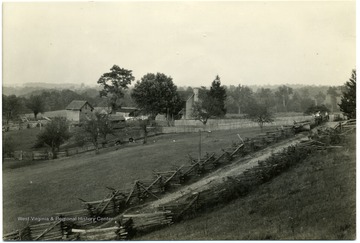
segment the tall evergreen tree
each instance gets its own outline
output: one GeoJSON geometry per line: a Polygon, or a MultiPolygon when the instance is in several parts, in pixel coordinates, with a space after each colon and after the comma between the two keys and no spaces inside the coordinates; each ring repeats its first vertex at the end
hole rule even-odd
{"type": "Polygon", "coordinates": [[[343,93],[342,97],[341,98],[341,102],[339,105],[340,109],[348,118],[352,119],[356,119],[356,72],[355,68],[352,72],[351,78],[345,83],[345,87],[346,89],[343,93]]]}
{"type": "Polygon", "coordinates": [[[195,119],[201,121],[205,125],[210,117],[224,117],[226,113],[225,103],[226,97],[226,90],[224,86],[221,86],[221,84],[219,76],[216,76],[215,80],[212,83],[210,90],[206,90],[203,86],[199,91],[199,101],[195,102],[192,108],[192,114],[195,119]]]}
{"type": "Polygon", "coordinates": [[[221,117],[225,116],[226,113],[225,102],[227,96],[225,87],[221,85],[220,77],[217,75],[215,79],[212,83],[209,93],[209,95],[212,99],[214,102],[214,104],[212,105],[216,106],[212,115],[217,117],[221,117]]]}

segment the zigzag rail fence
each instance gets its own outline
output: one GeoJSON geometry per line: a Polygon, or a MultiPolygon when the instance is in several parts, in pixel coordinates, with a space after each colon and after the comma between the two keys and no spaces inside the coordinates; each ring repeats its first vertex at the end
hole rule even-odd
{"type": "Polygon", "coordinates": [[[133,187],[129,190],[118,190],[107,186],[109,192],[102,200],[90,201],[80,199],[83,209],[55,214],[53,221],[45,223],[29,225],[19,230],[4,235],[4,240],[80,240],[108,240],[112,239],[123,240],[129,239],[137,233],[143,233],[172,224],[184,218],[217,204],[230,199],[245,195],[257,186],[271,179],[294,164],[302,160],[316,150],[321,150],[329,148],[329,143],[320,142],[330,136],[336,136],[340,137],[355,129],[356,121],[352,120],[334,127],[336,132],[322,131],[323,135],[318,135],[317,140],[308,140],[296,146],[290,146],[281,153],[273,154],[267,159],[259,162],[257,166],[247,170],[242,174],[236,177],[228,177],[226,181],[210,189],[201,192],[183,196],[176,203],[172,202],[159,206],[155,212],[140,212],[130,213],[134,208],[139,209],[148,202],[158,199],[166,192],[197,179],[202,175],[230,162],[236,158],[259,150],[269,145],[293,136],[294,132],[290,126],[268,132],[251,139],[246,139],[234,144],[227,149],[223,149],[223,153],[216,157],[215,153],[207,154],[198,162],[190,158],[190,165],[184,165],[161,172],[154,171],[155,180],[135,181],[133,187]],[[102,217],[117,216],[116,226],[102,228],[102,217]]]}

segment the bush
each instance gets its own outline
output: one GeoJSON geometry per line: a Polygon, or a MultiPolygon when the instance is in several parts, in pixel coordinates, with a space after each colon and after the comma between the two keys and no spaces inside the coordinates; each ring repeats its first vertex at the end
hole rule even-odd
{"type": "Polygon", "coordinates": [[[80,146],[81,147],[85,145],[87,141],[87,137],[85,133],[81,131],[79,131],[74,134],[74,139],[76,146],[80,146]]]}

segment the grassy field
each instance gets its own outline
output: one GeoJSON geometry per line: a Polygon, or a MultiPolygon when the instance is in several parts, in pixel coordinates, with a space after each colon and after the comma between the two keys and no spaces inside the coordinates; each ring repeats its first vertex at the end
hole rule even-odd
{"type": "Polygon", "coordinates": [[[14,146],[14,150],[16,151],[20,150],[25,151],[30,151],[35,150],[31,147],[33,147],[36,141],[37,135],[41,132],[39,128],[34,128],[30,129],[24,129],[16,131],[10,131],[3,133],[4,138],[5,142],[11,139],[11,141],[14,146]]]}
{"type": "MultiPolygon", "coordinates": [[[[152,170],[166,170],[175,165],[188,164],[188,153],[196,159],[198,150],[199,134],[194,134],[173,134],[163,135],[151,138],[148,145],[133,144],[113,151],[102,151],[98,156],[91,152],[77,155],[73,157],[54,160],[34,162],[8,161],[3,162],[3,218],[4,232],[8,232],[25,225],[25,223],[17,220],[17,217],[32,217],[50,216],[58,212],[75,210],[81,208],[81,202],[77,199],[92,200],[100,199],[108,193],[105,186],[121,189],[131,187],[134,180],[152,178],[152,170]]],[[[237,132],[243,137],[252,137],[261,132],[258,128],[218,131],[202,134],[202,151],[220,153],[222,148],[230,146],[233,141],[238,141],[237,132]]]]}
{"type": "Polygon", "coordinates": [[[290,240],[313,240],[317,239],[330,240],[354,240],[356,229],[356,200],[355,171],[356,167],[355,150],[355,137],[354,133],[343,149],[316,154],[267,183],[262,185],[247,196],[233,201],[226,205],[221,205],[202,214],[195,218],[184,221],[164,229],[140,237],[134,240],[269,240],[273,239],[290,240]]]}

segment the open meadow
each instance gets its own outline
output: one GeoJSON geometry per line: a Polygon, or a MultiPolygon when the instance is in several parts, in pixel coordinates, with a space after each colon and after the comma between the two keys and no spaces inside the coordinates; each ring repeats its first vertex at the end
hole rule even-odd
{"type": "MultiPolygon", "coordinates": [[[[3,166],[3,203],[4,233],[8,232],[23,226],[26,222],[18,220],[18,217],[32,217],[51,216],[58,212],[75,210],[81,208],[80,198],[89,201],[103,198],[108,192],[106,186],[119,189],[130,188],[134,180],[152,178],[152,170],[166,170],[176,165],[189,164],[189,155],[197,159],[198,151],[199,133],[190,134],[172,134],[162,135],[150,138],[147,145],[137,144],[131,144],[104,151],[97,155],[93,152],[76,155],[72,157],[45,161],[21,161],[5,160],[3,166]]],[[[208,133],[202,133],[202,154],[209,152],[220,153],[222,148],[229,147],[234,141],[238,141],[237,133],[243,138],[253,137],[261,132],[259,128],[250,128],[224,131],[216,131],[208,133]]]]}

